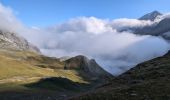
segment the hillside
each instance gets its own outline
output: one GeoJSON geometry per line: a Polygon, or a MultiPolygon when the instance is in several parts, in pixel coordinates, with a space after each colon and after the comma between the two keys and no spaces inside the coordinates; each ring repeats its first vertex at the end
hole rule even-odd
{"type": "MultiPolygon", "coordinates": [[[[59,98],[63,100],[63,98],[67,98],[68,96],[72,96],[82,92],[85,91],[89,90],[103,83],[103,79],[98,78],[91,76],[91,78],[96,80],[94,80],[88,79],[89,75],[84,72],[83,70],[71,69],[65,69],[66,62],[64,61],[60,61],[60,59],[51,57],[47,57],[42,55],[37,54],[37,53],[24,50],[13,50],[1,49],[0,52],[0,99],[3,100],[23,100],[23,96],[25,100],[34,100],[34,98],[41,98],[36,100],[46,100],[49,96],[52,98],[59,98]],[[24,97],[27,96],[29,97],[24,97]]],[[[75,64],[79,62],[74,62],[75,64]]],[[[84,66],[85,68],[88,66],[84,66]]],[[[78,65],[81,66],[82,64],[78,65]]],[[[111,77],[113,76],[108,76],[111,77]]]]}
{"type": "Polygon", "coordinates": [[[170,52],[167,53],[167,54],[161,57],[156,58],[152,60],[139,64],[135,67],[131,69],[123,74],[115,78],[110,82],[97,88],[97,90],[89,92],[90,93],[84,94],[83,94],[80,96],[72,98],[71,100],[169,100],[170,98],[170,73],[169,75],[170,69],[170,52]]]}

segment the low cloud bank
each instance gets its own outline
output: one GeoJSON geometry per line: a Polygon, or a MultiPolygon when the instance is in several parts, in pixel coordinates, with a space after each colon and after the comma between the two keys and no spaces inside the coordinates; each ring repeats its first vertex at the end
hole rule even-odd
{"type": "Polygon", "coordinates": [[[46,31],[51,33],[51,38],[44,45],[42,51],[45,54],[49,56],[54,56],[58,57],[65,56],[73,56],[78,55],[80,54],[85,55],[91,58],[95,58],[100,65],[105,69],[111,73],[115,75],[119,74],[127,70],[137,64],[142,62],[162,55],[166,53],[169,49],[169,45],[165,40],[160,37],[156,37],[147,35],[143,36],[136,35],[127,31],[123,32],[119,32],[117,31],[128,27],[143,27],[147,25],[153,25],[154,23],[155,22],[147,21],[142,21],[134,19],[121,19],[115,20],[109,21],[111,20],[106,20],[98,19],[94,17],[80,17],[73,19],[69,20],[64,23],[51,27],[46,29],[46,31]]]}
{"type": "Polygon", "coordinates": [[[100,19],[93,17],[80,17],[72,19],[60,24],[43,29],[25,27],[13,14],[13,12],[11,9],[0,4],[0,29],[14,32],[18,33],[32,43],[36,45],[41,49],[42,53],[48,56],[62,57],[63,56],[69,56],[84,55],[96,59],[99,64],[106,70],[115,75],[117,75],[127,70],[137,64],[142,62],[162,55],[166,53],[169,49],[169,44],[165,40],[160,37],[148,36],[150,35],[140,36],[136,35],[128,31],[120,32],[118,31],[130,27],[142,27],[155,24],[154,22],[148,21],[142,21],[135,19],[127,19],[127,18],[112,20],[104,19],[100,19]]]}

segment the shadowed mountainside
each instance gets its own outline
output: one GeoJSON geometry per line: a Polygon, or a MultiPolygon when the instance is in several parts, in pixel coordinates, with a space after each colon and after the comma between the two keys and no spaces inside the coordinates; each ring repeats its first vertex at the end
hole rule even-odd
{"type": "Polygon", "coordinates": [[[167,53],[167,54],[161,57],[156,58],[152,60],[139,64],[135,67],[131,69],[123,74],[115,78],[110,82],[104,85],[100,86],[97,90],[89,92],[90,93],[80,95],[80,96],[72,98],[71,100],[169,100],[170,98],[170,73],[169,75],[170,69],[170,52],[167,53]]]}

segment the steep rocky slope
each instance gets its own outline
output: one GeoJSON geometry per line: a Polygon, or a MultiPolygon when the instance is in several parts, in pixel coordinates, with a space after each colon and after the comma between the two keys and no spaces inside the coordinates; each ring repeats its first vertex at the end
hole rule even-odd
{"type": "Polygon", "coordinates": [[[67,69],[72,70],[79,70],[81,75],[86,76],[84,77],[88,77],[88,79],[100,79],[111,78],[112,76],[112,75],[105,71],[102,67],[98,65],[94,59],[88,59],[87,57],[80,55],[79,56],[73,57],[69,59],[68,58],[65,62],[65,67],[64,67],[67,71],[67,69]]]}
{"type": "Polygon", "coordinates": [[[0,29],[0,48],[3,49],[18,50],[25,50],[29,51],[38,52],[36,53],[40,52],[38,48],[31,44],[26,40],[15,33],[8,32],[2,31],[0,29]]]}
{"type": "Polygon", "coordinates": [[[170,73],[169,75],[170,69],[170,52],[167,53],[167,54],[161,57],[156,58],[152,60],[139,64],[135,67],[131,69],[123,74],[115,78],[110,82],[107,84],[101,86],[96,90],[80,96],[72,98],[71,100],[169,100],[170,98],[170,73]]]}

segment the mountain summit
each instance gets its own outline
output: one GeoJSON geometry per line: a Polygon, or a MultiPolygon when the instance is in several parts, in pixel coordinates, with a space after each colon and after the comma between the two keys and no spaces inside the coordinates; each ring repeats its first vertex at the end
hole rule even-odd
{"type": "Polygon", "coordinates": [[[163,15],[161,13],[157,11],[154,11],[145,15],[138,19],[141,20],[147,20],[154,21],[158,16],[163,15]]]}

